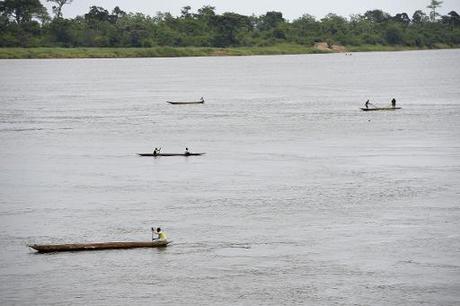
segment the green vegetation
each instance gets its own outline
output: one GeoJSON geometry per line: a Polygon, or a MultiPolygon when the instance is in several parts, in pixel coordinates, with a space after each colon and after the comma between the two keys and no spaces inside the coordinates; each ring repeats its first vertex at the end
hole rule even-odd
{"type": "Polygon", "coordinates": [[[140,13],[126,13],[117,6],[110,12],[102,7],[92,6],[86,14],[70,19],[63,19],[62,11],[73,0],[46,0],[53,3],[53,18],[51,18],[45,8],[39,0],[2,0],[0,4],[0,58],[113,57],[201,56],[220,55],[291,54],[350,51],[398,50],[460,47],[460,17],[454,10],[444,16],[439,15],[438,10],[443,1],[432,0],[428,6],[429,15],[418,9],[411,17],[405,12],[393,16],[380,10],[368,11],[361,15],[353,15],[348,19],[331,13],[319,20],[308,14],[292,21],[285,20],[281,12],[269,12],[260,16],[247,16],[229,12],[218,15],[214,7],[204,6],[193,13],[189,5],[183,8],[180,16],[175,17],[168,13],[158,13],[154,16],[147,16],[140,13]],[[335,48],[340,44],[347,48],[335,48]]]}

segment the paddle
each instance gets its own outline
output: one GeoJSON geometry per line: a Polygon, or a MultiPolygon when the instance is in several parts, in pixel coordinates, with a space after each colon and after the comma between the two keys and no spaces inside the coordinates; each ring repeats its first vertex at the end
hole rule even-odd
{"type": "Polygon", "coordinates": [[[366,102],[365,104],[367,109],[367,105],[370,105],[374,107],[375,108],[377,108],[377,106],[370,102],[368,101],[370,100],[366,101],[366,102]]]}
{"type": "Polygon", "coordinates": [[[369,104],[370,105],[374,107],[375,108],[377,108],[377,106],[376,106],[372,103],[368,101],[370,100],[367,100],[365,104],[365,106],[367,109],[369,104]]]}
{"type": "Polygon", "coordinates": [[[379,108],[377,106],[372,103],[369,102],[369,104],[373,106],[375,108],[379,108]]]}

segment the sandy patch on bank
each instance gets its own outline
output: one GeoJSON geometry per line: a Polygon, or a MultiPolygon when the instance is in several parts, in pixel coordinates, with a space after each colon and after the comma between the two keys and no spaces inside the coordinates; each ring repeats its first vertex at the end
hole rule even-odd
{"type": "Polygon", "coordinates": [[[314,48],[315,48],[322,51],[338,52],[339,53],[343,52],[347,52],[347,49],[344,47],[345,46],[333,44],[331,48],[329,48],[327,43],[325,42],[317,42],[319,43],[315,43],[314,48]]]}
{"type": "Polygon", "coordinates": [[[209,55],[214,56],[227,56],[229,55],[227,51],[223,49],[217,49],[219,50],[215,50],[209,55]]]}

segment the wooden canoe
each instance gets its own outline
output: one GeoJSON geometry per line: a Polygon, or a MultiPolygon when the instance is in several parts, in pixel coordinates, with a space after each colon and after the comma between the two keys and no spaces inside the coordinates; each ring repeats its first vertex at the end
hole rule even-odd
{"type": "Polygon", "coordinates": [[[184,101],[180,102],[182,101],[166,101],[167,103],[175,105],[193,104],[202,104],[205,102],[203,101],[189,101],[191,102],[184,101]]]}
{"type": "Polygon", "coordinates": [[[136,153],[140,156],[161,157],[159,156],[186,156],[184,157],[193,156],[200,156],[206,154],[204,153],[191,153],[187,154],[183,153],[160,153],[155,155],[152,153],[136,153]]]}
{"type": "Polygon", "coordinates": [[[401,109],[401,107],[381,107],[377,108],[361,108],[362,111],[391,111],[401,109]]]}
{"type": "Polygon", "coordinates": [[[29,245],[30,248],[36,250],[40,253],[58,252],[73,251],[89,251],[96,250],[119,249],[144,248],[149,248],[166,247],[170,242],[166,240],[155,240],[157,241],[139,242],[116,242],[94,243],[65,244],[43,245],[33,244],[35,245],[29,245]]]}

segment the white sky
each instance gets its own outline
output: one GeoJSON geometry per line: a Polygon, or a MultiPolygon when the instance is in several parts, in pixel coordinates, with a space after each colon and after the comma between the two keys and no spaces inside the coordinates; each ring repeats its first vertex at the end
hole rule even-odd
{"type": "MultiPolygon", "coordinates": [[[[327,14],[332,12],[342,16],[347,17],[352,14],[364,13],[365,11],[375,9],[381,9],[393,15],[397,13],[406,12],[410,17],[415,10],[421,9],[427,12],[426,6],[430,3],[430,0],[352,0],[352,1],[340,0],[251,0],[145,0],[74,0],[71,5],[66,5],[63,9],[63,13],[64,17],[73,17],[77,15],[82,15],[88,12],[90,6],[94,5],[102,7],[110,11],[116,6],[127,12],[140,12],[146,15],[155,15],[157,11],[166,12],[170,12],[174,15],[180,15],[180,10],[183,6],[190,5],[194,11],[205,5],[215,6],[218,13],[228,12],[234,12],[246,15],[254,14],[259,15],[266,13],[268,11],[281,11],[286,19],[292,20],[301,16],[306,13],[310,14],[318,18],[322,18],[327,14]]],[[[453,10],[460,14],[460,0],[445,0],[439,13],[446,14],[453,10]]],[[[50,9],[52,5],[45,0],[41,0],[44,5],[50,9]]]]}

